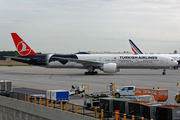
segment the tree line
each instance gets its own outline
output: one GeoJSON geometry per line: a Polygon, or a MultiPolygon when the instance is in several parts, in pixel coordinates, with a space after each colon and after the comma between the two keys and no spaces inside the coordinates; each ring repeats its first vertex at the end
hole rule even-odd
{"type": "Polygon", "coordinates": [[[18,52],[16,51],[0,51],[0,60],[5,60],[6,58],[2,56],[18,56],[18,52]]]}
{"type": "MultiPolygon", "coordinates": [[[[0,60],[5,60],[6,58],[2,56],[19,56],[17,51],[0,51],[0,60]]],[[[40,52],[36,53],[39,54],[43,54],[40,52]]]]}

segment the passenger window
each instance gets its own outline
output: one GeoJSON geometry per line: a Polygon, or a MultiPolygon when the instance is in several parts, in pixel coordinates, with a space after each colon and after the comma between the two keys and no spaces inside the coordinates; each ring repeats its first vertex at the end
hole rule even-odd
{"type": "Polygon", "coordinates": [[[129,89],[126,87],[122,89],[122,91],[127,90],[129,89]]]}
{"type": "Polygon", "coordinates": [[[129,87],[128,90],[133,90],[133,87],[129,87]]]}

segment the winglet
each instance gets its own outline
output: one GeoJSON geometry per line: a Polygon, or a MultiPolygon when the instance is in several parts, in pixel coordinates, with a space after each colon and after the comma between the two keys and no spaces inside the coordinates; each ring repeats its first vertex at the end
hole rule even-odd
{"type": "Polygon", "coordinates": [[[129,42],[131,46],[132,51],[136,54],[143,54],[143,52],[132,42],[133,41],[129,39],[129,42]]]}
{"type": "Polygon", "coordinates": [[[18,51],[19,56],[26,56],[33,55],[37,55],[23,40],[15,33],[11,33],[11,35],[13,39],[15,45],[18,51]]]}

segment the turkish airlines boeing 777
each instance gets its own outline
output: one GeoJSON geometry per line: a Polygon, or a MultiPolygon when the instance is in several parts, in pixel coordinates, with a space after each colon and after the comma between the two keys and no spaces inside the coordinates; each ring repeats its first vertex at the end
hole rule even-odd
{"type": "MultiPolygon", "coordinates": [[[[21,62],[39,66],[50,68],[74,68],[87,69],[88,71],[84,73],[86,75],[91,74],[95,74],[99,73],[94,69],[99,69],[106,73],[115,73],[121,69],[122,68],[134,68],[147,69],[151,68],[158,69],[163,69],[173,66],[177,65],[177,63],[173,58],[165,56],[159,55],[146,55],[140,54],[142,55],[126,54],[68,54],[70,55],[62,54],[36,54],[19,36],[15,33],[11,33],[14,42],[19,54],[20,55],[16,57],[6,56],[9,57],[13,60],[21,62]]],[[[162,73],[165,74],[165,69],[162,73]]]]}

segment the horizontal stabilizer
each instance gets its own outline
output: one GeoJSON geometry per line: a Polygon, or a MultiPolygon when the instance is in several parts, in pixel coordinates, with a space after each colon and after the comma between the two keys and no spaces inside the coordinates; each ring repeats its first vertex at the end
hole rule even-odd
{"type": "Polygon", "coordinates": [[[2,57],[9,58],[20,60],[24,60],[29,61],[31,59],[27,58],[18,57],[10,56],[4,56],[2,57]]]}

